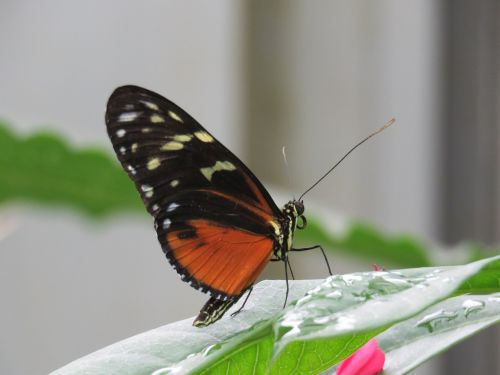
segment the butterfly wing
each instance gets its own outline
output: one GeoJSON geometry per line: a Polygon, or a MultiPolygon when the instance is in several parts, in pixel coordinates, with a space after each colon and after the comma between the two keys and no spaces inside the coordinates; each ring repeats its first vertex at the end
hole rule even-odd
{"type": "Polygon", "coordinates": [[[153,215],[159,240],[168,259],[185,280],[194,287],[210,293],[221,300],[238,298],[255,280],[271,256],[275,242],[273,235],[280,212],[267,191],[249,169],[233,154],[219,142],[194,119],[178,106],[158,94],[136,86],[124,86],[115,90],[108,102],[106,116],[107,129],[115,151],[122,165],[136,185],[149,213],[153,215]]]}
{"type": "Polygon", "coordinates": [[[106,116],[107,130],[118,158],[136,185],[150,213],[155,214],[154,205],[159,198],[152,199],[153,195],[165,197],[187,190],[205,188],[227,193],[245,200],[271,214],[279,214],[279,210],[266,190],[255,176],[238,158],[219,142],[192,117],[178,106],[165,98],[151,91],[135,86],[124,86],[115,90],[108,101],[106,116]]]}

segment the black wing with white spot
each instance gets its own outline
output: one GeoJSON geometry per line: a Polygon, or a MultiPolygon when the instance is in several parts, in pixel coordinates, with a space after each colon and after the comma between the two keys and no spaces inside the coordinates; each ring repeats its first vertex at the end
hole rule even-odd
{"type": "Polygon", "coordinates": [[[235,300],[252,285],[269,260],[276,245],[275,237],[278,218],[282,215],[264,187],[246,166],[187,113],[175,104],[154,92],[135,86],[124,86],[115,90],[108,102],[106,116],[107,129],[115,151],[123,167],[135,184],[149,212],[154,216],[158,238],[168,259],[185,280],[194,287],[209,292],[219,300],[235,300]]]}
{"type": "Polygon", "coordinates": [[[279,211],[269,194],[252,172],[231,152],[219,142],[192,117],[177,105],[158,94],[136,86],[124,86],[115,90],[109,99],[107,106],[106,119],[107,129],[115,151],[123,167],[134,182],[148,210],[152,215],[174,195],[191,190],[208,189],[231,195],[278,215],[279,211]]]}

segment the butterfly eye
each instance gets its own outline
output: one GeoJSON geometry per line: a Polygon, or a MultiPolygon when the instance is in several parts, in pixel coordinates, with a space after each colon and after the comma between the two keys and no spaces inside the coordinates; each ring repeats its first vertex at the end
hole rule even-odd
{"type": "Polygon", "coordinates": [[[298,221],[296,227],[301,230],[307,227],[307,221],[304,215],[300,215],[299,217],[301,220],[300,224],[298,221]]]}

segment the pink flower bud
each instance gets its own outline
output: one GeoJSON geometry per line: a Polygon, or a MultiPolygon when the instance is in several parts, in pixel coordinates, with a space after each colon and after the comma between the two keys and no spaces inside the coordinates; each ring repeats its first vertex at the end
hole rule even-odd
{"type": "Polygon", "coordinates": [[[336,375],[373,375],[377,374],[383,370],[385,359],[385,354],[378,346],[376,339],[372,339],[368,342],[340,364],[336,372],[336,375]]]}

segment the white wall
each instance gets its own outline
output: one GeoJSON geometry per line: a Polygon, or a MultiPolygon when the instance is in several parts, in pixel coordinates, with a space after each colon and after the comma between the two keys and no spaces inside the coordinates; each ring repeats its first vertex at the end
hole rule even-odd
{"type": "Polygon", "coordinates": [[[103,124],[104,107],[108,96],[115,87],[129,83],[139,84],[162,93],[186,109],[222,138],[238,149],[237,128],[241,74],[241,14],[239,5],[228,0],[211,3],[201,3],[194,1],[172,1],[150,0],[146,2],[104,0],[78,1],[50,0],[41,2],[24,0],[3,0],[0,6],[0,44],[2,51],[0,62],[0,116],[10,121],[23,130],[36,129],[42,125],[59,130],[79,144],[101,143],[110,149],[103,124]]]}
{"type": "Polygon", "coordinates": [[[386,230],[397,232],[409,232],[428,238],[437,238],[436,199],[439,185],[438,166],[439,105],[440,89],[438,76],[441,66],[439,31],[439,3],[428,0],[404,2],[392,1],[364,2],[296,2],[294,11],[296,26],[289,37],[295,41],[290,56],[289,76],[294,78],[293,88],[286,94],[291,96],[290,133],[288,155],[296,185],[302,191],[338,160],[350,147],[394,116],[397,120],[396,125],[358,149],[325,181],[308,195],[308,199],[320,199],[323,204],[373,223],[386,230]]]}

